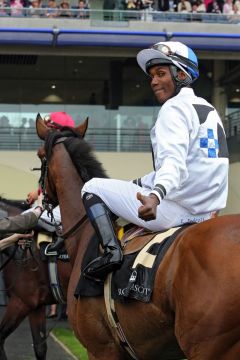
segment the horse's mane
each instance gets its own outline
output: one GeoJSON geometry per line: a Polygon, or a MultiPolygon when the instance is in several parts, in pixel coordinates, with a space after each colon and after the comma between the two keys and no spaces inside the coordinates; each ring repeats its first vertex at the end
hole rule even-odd
{"type": "Polygon", "coordinates": [[[8,199],[1,196],[0,197],[0,202],[4,203],[6,205],[12,206],[20,209],[23,210],[23,211],[28,209],[29,208],[29,204],[24,200],[18,200],[8,199]]]}
{"type": "Polygon", "coordinates": [[[93,152],[92,148],[74,129],[68,128],[62,128],[61,132],[57,131],[50,131],[46,137],[45,146],[46,156],[49,161],[52,153],[52,148],[58,138],[65,137],[64,144],[81,178],[85,182],[95,177],[101,178],[105,178],[107,177],[106,173],[101,164],[97,159],[93,152]]]}

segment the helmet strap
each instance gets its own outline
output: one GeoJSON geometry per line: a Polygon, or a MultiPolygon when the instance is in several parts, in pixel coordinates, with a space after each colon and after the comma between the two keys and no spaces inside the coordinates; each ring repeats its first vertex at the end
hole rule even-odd
{"type": "Polygon", "coordinates": [[[170,71],[175,87],[175,95],[176,95],[180,92],[181,88],[189,86],[192,82],[192,79],[190,77],[186,76],[185,80],[180,80],[178,76],[179,68],[174,65],[170,65],[169,67],[170,71]]]}

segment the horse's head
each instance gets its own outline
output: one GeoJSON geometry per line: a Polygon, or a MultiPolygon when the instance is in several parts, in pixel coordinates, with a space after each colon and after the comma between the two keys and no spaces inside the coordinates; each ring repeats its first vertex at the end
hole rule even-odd
{"type": "Polygon", "coordinates": [[[65,127],[58,129],[49,128],[39,114],[38,115],[36,121],[36,127],[38,136],[44,141],[44,147],[38,150],[38,155],[42,162],[40,183],[42,187],[44,196],[47,194],[46,199],[54,205],[56,205],[58,200],[56,185],[60,188],[60,181],[65,188],[69,181],[65,180],[65,184],[62,180],[65,174],[70,178],[74,171],[76,176],[82,184],[94,177],[106,177],[105,172],[93,153],[91,146],[83,139],[87,129],[88,123],[88,118],[80,125],[74,128],[65,127]]]}

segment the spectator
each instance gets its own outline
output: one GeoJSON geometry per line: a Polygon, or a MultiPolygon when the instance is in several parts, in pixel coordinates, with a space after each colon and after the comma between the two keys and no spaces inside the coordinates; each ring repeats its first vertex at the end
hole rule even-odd
{"type": "Polygon", "coordinates": [[[195,9],[197,13],[206,13],[206,7],[203,1],[204,0],[197,0],[195,4],[196,4],[196,8],[195,9]]]}
{"type": "Polygon", "coordinates": [[[225,0],[225,2],[223,6],[223,13],[227,15],[231,15],[234,14],[233,1],[234,0],[225,0]]]}
{"type": "MultiPolygon", "coordinates": [[[[209,6],[211,9],[211,4],[216,0],[204,0],[205,7],[206,7],[208,13],[208,11],[209,6]]],[[[211,12],[210,10],[209,12],[211,12]]]]}
{"type": "Polygon", "coordinates": [[[40,17],[42,15],[41,8],[42,7],[41,4],[40,0],[30,0],[31,5],[29,6],[28,15],[31,17],[40,17]]]}
{"type": "Polygon", "coordinates": [[[0,127],[2,128],[1,131],[4,130],[2,131],[7,130],[7,132],[10,128],[10,124],[9,120],[7,116],[3,115],[0,119],[0,127]]]}
{"type": "Polygon", "coordinates": [[[58,13],[59,18],[60,17],[71,17],[70,5],[68,1],[64,0],[63,0],[60,5],[58,13]]]}
{"type": "Polygon", "coordinates": [[[153,9],[154,0],[143,0],[143,2],[145,9],[149,9],[151,12],[153,9]]]}
{"type": "Polygon", "coordinates": [[[54,18],[58,16],[58,8],[57,4],[55,0],[49,0],[48,5],[48,7],[45,14],[46,16],[46,17],[50,18],[54,18]]]}
{"type": "Polygon", "coordinates": [[[217,1],[215,0],[214,1],[208,4],[207,11],[209,13],[213,13],[217,14],[221,13],[221,10],[217,1]]]}
{"type": "MultiPolygon", "coordinates": [[[[134,20],[140,20],[141,16],[139,12],[137,11],[141,9],[139,8],[141,5],[138,0],[138,3],[137,0],[126,0],[126,10],[130,11],[129,12],[127,15],[127,19],[129,20],[133,19],[134,20]],[[133,11],[133,13],[130,12],[133,11]]],[[[144,8],[145,7],[142,2],[142,8],[144,8]]]]}
{"type": "Polygon", "coordinates": [[[89,18],[89,10],[88,12],[89,7],[88,6],[84,0],[80,0],[78,6],[77,18],[86,19],[84,18],[89,18]]]}
{"type": "Polygon", "coordinates": [[[14,133],[12,128],[11,127],[9,120],[7,116],[4,115],[0,117],[1,139],[0,145],[0,149],[4,149],[11,144],[11,148],[15,146],[16,142],[14,136],[13,138],[14,133]]]}
{"type": "Polygon", "coordinates": [[[160,11],[170,11],[170,5],[169,0],[158,0],[157,3],[157,9],[155,10],[160,11]]]}
{"type": "Polygon", "coordinates": [[[24,6],[22,0],[11,0],[10,4],[11,12],[11,16],[16,17],[20,17],[24,16],[24,6]]]}
{"type": "Polygon", "coordinates": [[[8,16],[8,13],[6,9],[7,6],[4,0],[0,0],[0,17],[3,17],[8,16]]]}
{"type": "Polygon", "coordinates": [[[118,10],[126,10],[126,4],[124,0],[116,0],[115,5],[115,9],[118,10]]]}
{"type": "Polygon", "coordinates": [[[186,0],[181,0],[178,5],[177,7],[177,11],[183,13],[188,13],[192,11],[192,7],[190,2],[186,0]]]}
{"type": "Polygon", "coordinates": [[[144,4],[142,0],[135,0],[136,11],[137,10],[143,10],[145,8],[144,4]]]}
{"type": "Polygon", "coordinates": [[[136,5],[134,0],[127,0],[126,3],[126,10],[136,10],[136,5]]]}
{"type": "Polygon", "coordinates": [[[238,1],[235,1],[234,6],[234,13],[236,14],[240,14],[240,0],[236,0],[238,1]]]}
{"type": "Polygon", "coordinates": [[[28,127],[35,130],[36,126],[36,121],[34,119],[30,118],[29,121],[28,125],[30,126],[28,127]]]}

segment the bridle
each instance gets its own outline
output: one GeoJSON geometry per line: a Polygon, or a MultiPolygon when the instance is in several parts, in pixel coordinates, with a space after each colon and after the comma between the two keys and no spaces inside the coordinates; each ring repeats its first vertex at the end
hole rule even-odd
{"type": "MultiPolygon", "coordinates": [[[[41,172],[39,181],[39,185],[41,189],[43,197],[42,204],[43,202],[43,208],[47,211],[48,215],[54,223],[55,229],[57,235],[62,237],[65,240],[76,232],[80,227],[87,219],[88,218],[86,212],[83,217],[68,230],[64,233],[63,234],[61,228],[59,225],[55,220],[53,212],[54,206],[51,201],[47,192],[47,185],[48,183],[48,188],[52,189],[49,181],[48,160],[46,154],[41,160],[42,163],[41,168],[41,172]]],[[[66,136],[62,136],[55,141],[53,145],[54,146],[58,144],[63,143],[67,138],[66,136]]],[[[55,191],[51,191],[52,197],[55,191]]],[[[58,202],[55,199],[54,200],[54,202],[58,202]]]]}

